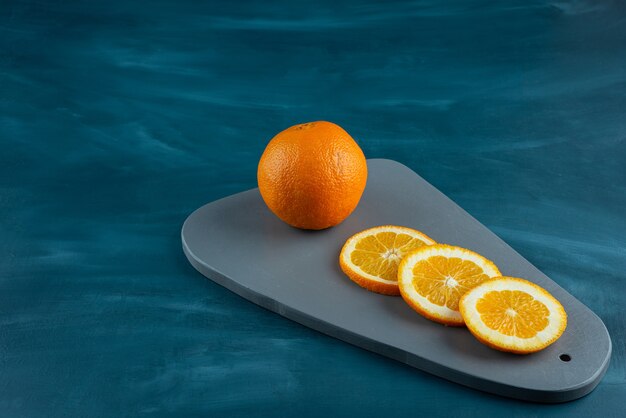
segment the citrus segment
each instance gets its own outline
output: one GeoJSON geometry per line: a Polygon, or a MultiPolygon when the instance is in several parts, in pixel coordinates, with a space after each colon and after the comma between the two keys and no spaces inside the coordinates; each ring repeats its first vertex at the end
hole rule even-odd
{"type": "Polygon", "coordinates": [[[381,226],[365,230],[353,236],[347,240],[340,254],[340,265],[345,274],[352,280],[366,289],[379,293],[393,295],[398,295],[397,273],[398,265],[405,254],[417,248],[436,243],[431,238],[417,230],[404,227],[390,226],[381,226]]]}
{"type": "Polygon", "coordinates": [[[448,325],[462,326],[464,322],[459,310],[459,300],[467,291],[480,284],[500,275],[498,268],[490,261],[478,254],[464,248],[441,244],[437,244],[427,247],[419,248],[408,254],[400,264],[398,271],[398,281],[400,293],[406,302],[416,311],[431,320],[448,325]]]}
{"type": "Polygon", "coordinates": [[[533,283],[522,279],[507,277],[502,277],[476,287],[463,296],[460,303],[462,315],[471,333],[482,342],[491,347],[499,350],[523,354],[538,351],[548,346],[558,339],[565,329],[567,322],[567,316],[564,309],[560,303],[544,289],[533,283]]]}

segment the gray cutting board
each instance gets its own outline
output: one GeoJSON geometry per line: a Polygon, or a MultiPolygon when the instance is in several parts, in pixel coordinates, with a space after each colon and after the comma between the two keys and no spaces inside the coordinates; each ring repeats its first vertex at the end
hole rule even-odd
{"type": "Polygon", "coordinates": [[[191,264],[205,276],[254,303],[316,330],[452,381],[478,389],[510,397],[539,402],[565,402],[584,396],[595,388],[607,369],[611,353],[611,341],[605,325],[593,312],[550,279],[479,222],[409,168],[391,160],[368,159],[369,174],[367,186],[359,205],[352,215],[340,225],[323,231],[304,231],[289,227],[267,209],[257,189],[246,191],[208,204],[193,212],[184,223],[182,230],[183,249],[191,264]],[[558,341],[543,351],[525,356],[499,352],[482,345],[464,328],[445,327],[427,320],[416,313],[398,297],[380,295],[364,290],[346,277],[339,268],[338,255],[347,238],[363,229],[386,224],[395,224],[419,229],[439,242],[467,247],[493,260],[505,275],[526,278],[544,287],[563,303],[568,315],[568,327],[558,341]],[[562,361],[563,353],[571,357],[570,361],[562,361]]]}

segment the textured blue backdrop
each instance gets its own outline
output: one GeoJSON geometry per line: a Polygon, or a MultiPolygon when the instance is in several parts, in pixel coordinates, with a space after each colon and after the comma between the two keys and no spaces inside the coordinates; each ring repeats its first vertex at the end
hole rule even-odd
{"type": "Polygon", "coordinates": [[[0,12],[0,416],[80,416],[253,414],[315,416],[329,413],[348,416],[411,415],[484,416],[489,413],[511,416],[619,416],[626,397],[626,29],[626,3],[604,1],[426,2],[285,2],[281,4],[177,1],[95,2],[2,0],[0,12]],[[203,278],[186,263],[178,235],[185,216],[204,203],[255,186],[256,163],[267,141],[279,130],[296,123],[323,119],[345,126],[369,156],[396,159],[424,176],[603,318],[614,340],[614,357],[604,380],[593,394],[572,404],[543,406],[505,399],[455,385],[309,330],[254,305],[203,278]]]}

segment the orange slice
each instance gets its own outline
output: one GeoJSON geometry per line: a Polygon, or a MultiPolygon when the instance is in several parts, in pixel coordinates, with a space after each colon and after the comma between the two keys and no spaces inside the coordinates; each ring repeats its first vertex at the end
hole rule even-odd
{"type": "Polygon", "coordinates": [[[341,251],[339,259],[341,268],[349,278],[364,288],[378,293],[390,295],[398,295],[397,270],[402,257],[409,252],[417,248],[436,243],[431,238],[417,230],[404,227],[387,225],[375,227],[358,233],[347,240],[341,251]]]}
{"type": "Polygon", "coordinates": [[[565,330],[567,323],[567,315],[562,305],[550,294],[544,289],[533,283],[523,279],[508,277],[503,277],[484,283],[467,292],[461,299],[460,306],[462,315],[470,332],[481,342],[497,350],[523,354],[535,352],[543,349],[557,340],[565,330]]]}
{"type": "Polygon", "coordinates": [[[459,309],[459,301],[464,293],[476,286],[493,278],[501,275],[495,264],[478,254],[464,248],[441,244],[420,248],[408,254],[402,261],[398,269],[398,281],[401,294],[405,301],[416,311],[427,318],[446,325],[462,326],[464,322],[459,309]]]}

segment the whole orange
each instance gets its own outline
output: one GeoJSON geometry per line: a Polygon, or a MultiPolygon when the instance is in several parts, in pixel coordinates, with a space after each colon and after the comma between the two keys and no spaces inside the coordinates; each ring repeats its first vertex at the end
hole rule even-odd
{"type": "Polygon", "coordinates": [[[337,225],[347,218],[357,206],[365,187],[367,178],[367,168],[365,156],[360,148],[350,135],[342,127],[330,122],[318,121],[293,126],[279,133],[270,141],[260,159],[257,174],[259,189],[263,199],[271,211],[286,223],[298,228],[319,230],[337,225]]]}

